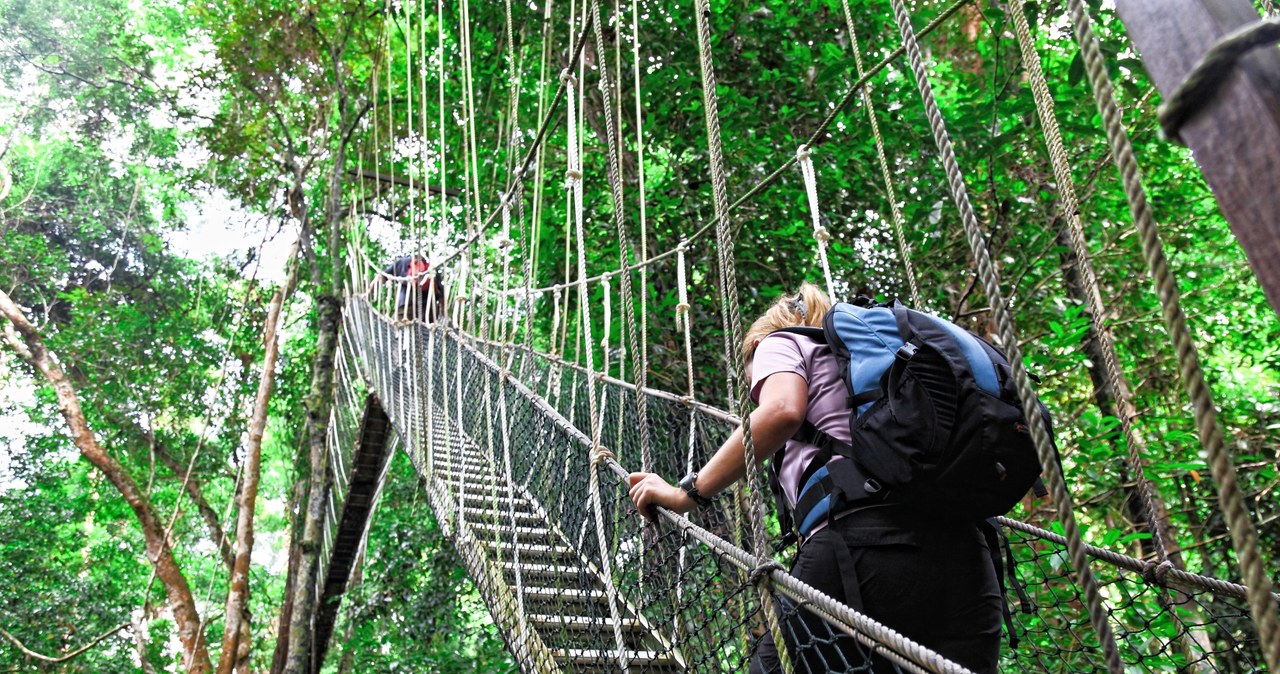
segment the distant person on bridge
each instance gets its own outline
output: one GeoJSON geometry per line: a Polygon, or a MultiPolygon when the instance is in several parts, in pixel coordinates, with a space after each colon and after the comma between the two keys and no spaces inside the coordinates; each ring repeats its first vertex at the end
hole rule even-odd
{"type": "MultiPolygon", "coordinates": [[[[873,503],[853,501],[827,517],[803,537],[791,574],[831,597],[978,673],[997,671],[1003,601],[985,538],[973,521],[941,512],[920,513],[903,503],[881,499],[873,503]]],[[[752,398],[759,406],[749,417],[756,460],[764,461],[786,446],[777,475],[789,508],[796,509],[801,479],[820,448],[797,438],[806,421],[837,440],[851,442],[849,395],[831,347],[808,336],[779,330],[799,326],[820,327],[832,303],[818,287],[806,282],[797,294],[781,298],[749,328],[742,346],[752,398]]],[[[675,487],[656,474],[639,472],[629,475],[630,496],[641,513],[651,516],[654,504],[681,514],[709,504],[709,499],[745,476],[743,431],[739,427],[700,471],[689,474],[675,487]]],[[[783,630],[795,672],[829,672],[865,663],[852,639],[831,640],[831,628],[808,612],[783,601],[783,630]]],[[[760,640],[749,670],[754,674],[782,672],[776,646],[769,633],[760,640]]],[[[871,659],[875,671],[897,671],[889,662],[878,656],[871,659]]]]}
{"type": "Polygon", "coordinates": [[[395,284],[396,292],[393,317],[399,320],[422,320],[427,323],[433,323],[445,314],[445,289],[439,273],[430,271],[430,265],[426,258],[418,253],[401,257],[385,267],[372,284],[371,289],[376,289],[384,283],[389,282],[395,284]]]}

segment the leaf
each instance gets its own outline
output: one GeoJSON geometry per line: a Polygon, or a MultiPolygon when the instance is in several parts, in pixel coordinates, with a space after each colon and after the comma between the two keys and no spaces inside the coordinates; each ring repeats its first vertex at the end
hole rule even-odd
{"type": "Polygon", "coordinates": [[[848,68],[848,62],[836,62],[823,69],[814,79],[815,84],[821,84],[836,78],[845,72],[848,68]]]}
{"type": "Polygon", "coordinates": [[[1031,2],[1027,2],[1024,6],[1028,24],[1034,29],[1038,24],[1041,9],[1038,2],[1033,1],[1031,2]]]}
{"type": "Polygon", "coordinates": [[[1068,85],[1075,86],[1080,83],[1084,76],[1085,72],[1085,66],[1082,53],[1078,51],[1070,64],[1068,71],[1068,85]]]}

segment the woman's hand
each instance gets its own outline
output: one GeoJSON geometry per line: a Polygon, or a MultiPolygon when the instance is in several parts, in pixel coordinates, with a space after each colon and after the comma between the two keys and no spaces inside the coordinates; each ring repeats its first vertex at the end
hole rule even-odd
{"type": "Polygon", "coordinates": [[[686,513],[693,509],[696,505],[683,490],[670,484],[656,474],[640,472],[634,472],[627,477],[630,486],[629,495],[640,513],[648,519],[654,519],[655,513],[652,506],[661,506],[680,514],[686,513]]]}

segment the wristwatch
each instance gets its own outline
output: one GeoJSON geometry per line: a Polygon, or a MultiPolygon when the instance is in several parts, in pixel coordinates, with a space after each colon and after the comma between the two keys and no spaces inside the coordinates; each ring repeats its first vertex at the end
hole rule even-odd
{"type": "Polygon", "coordinates": [[[696,484],[698,474],[696,471],[690,473],[680,480],[678,485],[698,507],[704,508],[711,505],[711,500],[700,494],[697,489],[696,484]]]}

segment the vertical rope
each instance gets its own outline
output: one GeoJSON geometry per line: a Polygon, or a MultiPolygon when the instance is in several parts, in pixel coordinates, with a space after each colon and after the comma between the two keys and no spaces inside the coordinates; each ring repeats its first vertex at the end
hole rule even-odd
{"type": "MultiPolygon", "coordinates": [[[[633,47],[632,54],[635,112],[636,152],[640,238],[640,260],[648,260],[648,229],[646,209],[646,196],[644,142],[641,89],[640,40],[638,15],[640,0],[631,0],[631,11],[633,47]]],[[[650,287],[648,279],[649,269],[646,264],[640,268],[640,342],[637,359],[638,381],[642,388],[647,384],[648,362],[648,300],[650,287]]],[[[647,472],[652,471],[653,465],[642,458],[641,470],[647,472]]]]}
{"type": "MultiPolygon", "coordinates": [[[[516,62],[511,0],[505,0],[505,29],[507,49],[510,118],[511,122],[508,150],[508,182],[512,187],[519,213],[518,227],[521,235],[521,252],[525,262],[525,316],[532,315],[532,301],[528,292],[531,270],[527,242],[523,225],[523,166],[518,174],[511,175],[511,162],[521,154],[522,135],[519,120],[519,97],[521,76],[516,62]]],[[[503,454],[504,477],[511,498],[507,499],[507,512],[512,534],[512,542],[518,623],[521,641],[525,642],[530,638],[528,622],[526,616],[522,566],[520,558],[519,531],[515,502],[515,482],[513,478],[510,445],[510,423],[508,418],[505,376],[509,376],[509,372],[504,371],[504,378],[499,381],[499,402],[503,433],[503,454]]],[[[501,202],[503,225],[501,254],[504,267],[500,311],[505,309],[510,269],[511,223],[511,203],[505,193],[501,202]]],[[[515,338],[516,322],[513,314],[510,337],[503,333],[503,344],[515,338]]],[[[516,350],[510,348],[505,368],[509,370],[516,350]]],[[[530,340],[531,324],[526,323],[526,340],[530,340]]],[[[545,667],[553,663],[540,663],[545,667]]]]}
{"type": "MultiPolygon", "coordinates": [[[[911,251],[905,237],[905,222],[897,197],[886,154],[884,140],[880,130],[871,92],[870,81],[860,88],[861,98],[867,113],[869,123],[875,143],[877,158],[890,208],[892,225],[899,255],[908,284],[911,300],[914,307],[923,308],[911,251]]],[[[866,74],[848,0],[841,0],[847,30],[859,80],[867,80],[866,74]]]]}
{"type": "MultiPolygon", "coordinates": [[[[734,346],[741,341],[741,319],[737,296],[734,250],[728,219],[727,185],[725,176],[716,91],[716,80],[711,50],[710,9],[707,0],[694,0],[695,15],[708,145],[711,162],[713,201],[716,218],[718,269],[720,279],[723,344],[727,369],[726,382],[730,400],[736,400],[743,430],[744,446],[744,459],[752,500],[748,509],[752,529],[754,550],[761,555],[767,555],[768,545],[763,522],[762,488],[751,435],[747,394],[738,383],[738,376],[745,372],[741,352],[734,346]]],[[[761,574],[758,586],[762,610],[775,643],[785,672],[792,672],[792,667],[779,621],[774,609],[768,574],[761,574]]]]}
{"type": "MultiPolygon", "coordinates": [[[[604,31],[599,0],[591,0],[591,20],[599,62],[600,88],[604,104],[602,108],[605,125],[608,154],[607,171],[613,206],[613,214],[619,249],[619,267],[621,271],[622,313],[627,332],[627,351],[635,354],[639,351],[631,273],[627,269],[632,257],[630,242],[625,230],[624,215],[625,207],[619,158],[621,152],[617,126],[612,103],[612,92],[605,55],[604,31]]],[[[637,387],[634,398],[637,408],[643,465],[651,464],[651,444],[647,398],[640,392],[647,384],[647,372],[643,368],[637,372],[637,387]]]]}
{"type": "Polygon", "coordinates": [[[796,152],[797,159],[804,181],[810,210],[813,229],[813,236],[824,277],[826,291],[829,298],[835,296],[827,250],[831,236],[828,231],[821,223],[815,171],[812,160],[812,150],[806,145],[801,145],[796,152]]]}
{"type": "MultiPolygon", "coordinates": [[[[678,303],[676,307],[676,322],[682,333],[685,357],[686,375],[686,396],[692,402],[695,393],[694,372],[691,342],[691,308],[688,296],[686,264],[686,243],[682,240],[677,249],[677,281],[678,303]]],[[[690,405],[688,409],[689,429],[686,439],[685,473],[692,471],[696,441],[696,427],[697,411],[690,405]]],[[[683,577],[687,561],[687,546],[681,545],[678,559],[677,577],[683,577]]],[[[676,610],[673,614],[674,632],[680,640],[685,638],[680,612],[676,610]]],[[[677,605],[681,605],[683,588],[683,583],[676,585],[677,605]]]]}
{"type": "Polygon", "coordinates": [[[1067,538],[1069,554],[1087,605],[1091,623],[1098,636],[1108,668],[1114,674],[1122,674],[1123,667],[1097,583],[1092,573],[1074,514],[1074,508],[1045,424],[1037,409],[1036,398],[1026,371],[1012,318],[1000,287],[998,273],[991,259],[984,234],[971,205],[962,174],[929,81],[915,32],[903,0],[891,0],[895,17],[943,164],[953,198],[959,210],[966,235],[1003,344],[1007,351],[1024,413],[1042,465],[1046,469],[1058,516],[1067,538]]]}
{"type": "Polygon", "coordinates": [[[1080,215],[1081,210],[1070,168],[1070,162],[1055,115],[1055,107],[1025,13],[1025,0],[1014,0],[1010,10],[1022,53],[1024,64],[1031,86],[1061,200],[1060,213],[1066,215],[1073,250],[1078,260],[1077,267],[1084,283],[1089,316],[1102,352],[1107,379],[1117,403],[1119,416],[1139,494],[1147,515],[1153,546],[1161,563],[1168,559],[1167,545],[1160,525],[1152,486],[1145,476],[1144,440],[1133,422],[1137,414],[1130,395],[1131,388],[1119,364],[1111,331],[1105,321],[1106,314],[1080,215]]]}
{"type": "Polygon", "coordinates": [[[595,516],[600,556],[620,668],[624,671],[628,669],[628,657],[623,636],[616,591],[613,581],[605,533],[600,495],[598,468],[603,421],[597,401],[592,332],[586,266],[586,242],[583,219],[582,173],[578,148],[579,143],[577,105],[573,90],[575,85],[572,76],[566,72],[561,75],[569,89],[569,123],[568,127],[569,167],[567,171],[568,183],[573,195],[573,219],[577,237],[577,277],[579,309],[579,322],[584,340],[584,362],[587,372],[586,384],[593,450],[589,470],[589,496],[595,516]]]}
{"type": "Polygon", "coordinates": [[[1071,21],[1084,58],[1086,69],[1138,231],[1144,256],[1150,269],[1162,307],[1162,316],[1175,349],[1182,379],[1192,402],[1200,441],[1206,452],[1218,493],[1219,504],[1225,516],[1248,592],[1250,610],[1259,634],[1260,643],[1270,670],[1280,672],[1280,620],[1271,594],[1273,590],[1258,544],[1257,536],[1237,481],[1234,463],[1217,418],[1217,412],[1199,360],[1198,352],[1182,309],[1176,281],[1163,250],[1163,245],[1142,182],[1142,178],[1105,63],[1086,8],[1080,0],[1067,0],[1071,21]]]}

